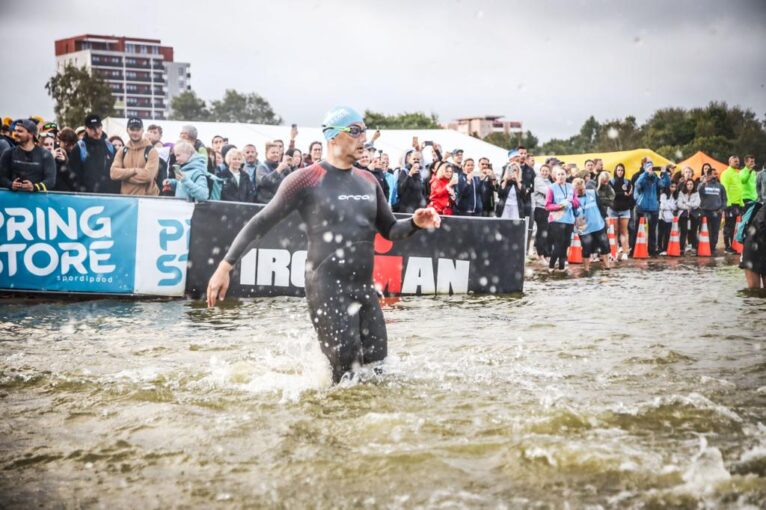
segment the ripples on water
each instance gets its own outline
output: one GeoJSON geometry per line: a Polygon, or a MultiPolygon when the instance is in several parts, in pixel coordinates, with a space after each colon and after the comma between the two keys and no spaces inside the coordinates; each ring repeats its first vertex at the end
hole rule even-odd
{"type": "Polygon", "coordinates": [[[600,506],[618,508],[710,507],[759,508],[766,506],[766,360],[764,353],[766,298],[745,292],[739,269],[678,264],[666,270],[656,266],[601,273],[589,278],[532,277],[523,296],[467,296],[406,298],[386,309],[390,354],[381,377],[366,369],[360,382],[330,388],[330,370],[318,347],[302,299],[282,298],[234,302],[209,311],[198,302],[97,300],[76,302],[4,300],[0,309],[0,507],[206,507],[433,508],[600,506]]]}

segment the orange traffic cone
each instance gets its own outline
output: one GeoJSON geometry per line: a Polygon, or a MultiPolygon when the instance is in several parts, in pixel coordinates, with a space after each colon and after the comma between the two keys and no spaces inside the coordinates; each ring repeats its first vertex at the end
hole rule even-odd
{"type": "MultiPolygon", "coordinates": [[[[743,245],[733,237],[731,242],[731,246],[733,250],[735,250],[740,255],[743,251],[743,245]]],[[[734,231],[735,233],[738,231],[741,221],[741,216],[737,216],[736,223],[734,231]]]]}
{"type": "Polygon", "coordinates": [[[609,218],[608,221],[609,224],[608,229],[608,237],[610,249],[610,255],[613,260],[617,260],[617,246],[616,239],[615,226],[616,218],[609,218]]]}
{"type": "Polygon", "coordinates": [[[648,236],[646,224],[645,217],[642,216],[639,223],[634,250],[633,257],[637,259],[642,258],[649,258],[648,249],[648,236]]]}
{"type": "Polygon", "coordinates": [[[667,250],[667,255],[673,257],[678,257],[681,255],[680,244],[680,230],[677,216],[674,216],[668,245],[667,250]]]}
{"type": "Polygon", "coordinates": [[[711,251],[709,233],[707,223],[707,218],[703,216],[700,231],[698,238],[698,243],[697,256],[709,257],[712,255],[711,251]]]}
{"type": "Polygon", "coordinates": [[[572,237],[571,243],[567,253],[568,261],[571,264],[581,264],[583,261],[582,251],[582,247],[579,236],[576,232],[573,232],[572,237]]]}

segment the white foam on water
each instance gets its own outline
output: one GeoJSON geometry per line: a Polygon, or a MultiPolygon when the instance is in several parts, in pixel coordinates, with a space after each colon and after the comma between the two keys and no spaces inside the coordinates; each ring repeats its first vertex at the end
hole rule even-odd
{"type": "Polygon", "coordinates": [[[711,410],[737,423],[742,423],[743,419],[733,411],[726,407],[715,403],[706,397],[698,393],[691,393],[687,396],[677,395],[672,395],[657,397],[650,403],[645,403],[632,407],[628,407],[620,404],[618,412],[626,414],[637,415],[641,414],[651,409],[656,409],[665,406],[688,406],[703,410],[711,410]]]}
{"type": "Polygon", "coordinates": [[[690,464],[682,475],[685,484],[677,489],[694,494],[710,494],[714,492],[717,485],[723,482],[727,482],[731,479],[731,475],[724,465],[722,454],[718,448],[708,446],[706,438],[703,435],[700,439],[700,450],[691,460],[690,464]]]}
{"type": "Polygon", "coordinates": [[[327,389],[331,384],[332,378],[329,362],[322,352],[315,338],[308,338],[304,336],[293,336],[277,340],[284,343],[276,348],[270,349],[254,358],[226,360],[213,355],[209,360],[206,376],[191,385],[202,388],[214,388],[255,394],[272,393],[279,393],[283,402],[294,402],[307,390],[327,389]]]}
{"type": "Polygon", "coordinates": [[[156,380],[162,373],[162,368],[151,366],[145,366],[139,368],[123,370],[113,375],[112,378],[117,379],[127,379],[132,382],[136,383],[143,382],[150,382],[156,380]]]}

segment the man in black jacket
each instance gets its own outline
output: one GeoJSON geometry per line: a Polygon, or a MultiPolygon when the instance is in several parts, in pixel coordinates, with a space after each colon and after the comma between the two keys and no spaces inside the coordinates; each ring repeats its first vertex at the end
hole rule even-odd
{"type": "Polygon", "coordinates": [[[5,188],[15,191],[47,191],[54,188],[56,179],[56,166],[51,153],[35,144],[35,138],[37,134],[37,125],[31,119],[20,119],[15,122],[15,133],[18,144],[14,147],[5,151],[0,157],[0,188],[5,188]]]}
{"type": "Polygon", "coordinates": [[[426,184],[423,178],[422,159],[421,153],[417,151],[413,151],[408,155],[408,160],[404,167],[400,170],[397,188],[399,199],[398,208],[398,212],[405,213],[412,213],[416,210],[426,206],[428,199],[426,192],[426,184]]]}
{"type": "Polygon", "coordinates": [[[103,132],[101,120],[97,114],[91,114],[86,117],[85,122],[86,133],[82,140],[78,141],[69,156],[69,167],[75,178],[75,191],[91,193],[103,193],[120,194],[121,181],[112,181],[110,175],[110,170],[115,154],[114,148],[103,132]]]}

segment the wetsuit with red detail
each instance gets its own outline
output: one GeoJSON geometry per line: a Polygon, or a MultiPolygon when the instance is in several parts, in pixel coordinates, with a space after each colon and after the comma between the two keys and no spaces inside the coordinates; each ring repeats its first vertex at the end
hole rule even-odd
{"type": "Polygon", "coordinates": [[[332,365],[334,382],[338,382],[355,362],[362,364],[384,359],[387,354],[387,338],[385,324],[372,278],[374,255],[373,241],[376,231],[389,240],[404,239],[419,229],[411,219],[395,220],[382,189],[371,173],[357,169],[344,170],[334,167],[325,161],[294,172],[285,178],[273,199],[244,226],[235,239],[225,258],[233,266],[252,244],[292,211],[297,210],[306,226],[308,242],[305,285],[310,315],[322,349],[332,365]]]}

